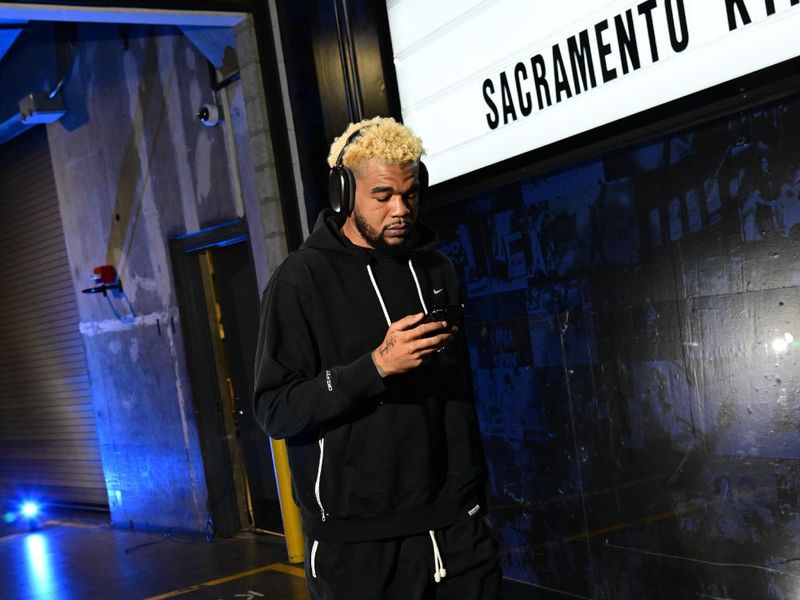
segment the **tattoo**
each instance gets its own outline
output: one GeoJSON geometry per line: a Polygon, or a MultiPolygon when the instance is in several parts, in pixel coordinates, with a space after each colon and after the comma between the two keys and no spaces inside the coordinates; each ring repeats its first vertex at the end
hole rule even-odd
{"type": "Polygon", "coordinates": [[[384,346],[379,349],[381,356],[385,356],[387,354],[391,347],[395,346],[395,342],[394,335],[392,335],[386,342],[384,346]]]}
{"type": "MultiPolygon", "coordinates": [[[[378,363],[375,359],[375,352],[369,355],[372,359],[372,364],[375,365],[375,368],[382,379],[388,375],[378,363]]],[[[388,350],[388,346],[387,348],[378,348],[378,353],[379,351],[383,357],[384,350],[388,350]]]]}
{"type": "MultiPolygon", "coordinates": [[[[395,344],[395,339],[393,334],[385,341],[384,345],[377,349],[381,357],[385,356],[389,351],[395,344]]],[[[386,371],[379,365],[375,359],[375,355],[373,353],[372,358],[373,362],[381,378],[384,378],[388,375],[386,371]]]]}

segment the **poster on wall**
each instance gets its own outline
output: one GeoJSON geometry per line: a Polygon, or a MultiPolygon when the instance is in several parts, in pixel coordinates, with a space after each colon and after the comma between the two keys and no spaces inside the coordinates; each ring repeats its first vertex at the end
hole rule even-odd
{"type": "Polygon", "coordinates": [[[793,58],[800,55],[800,0],[573,0],[563,3],[522,0],[387,0],[387,8],[403,118],[424,140],[432,185],[573,136],[793,58]]]}

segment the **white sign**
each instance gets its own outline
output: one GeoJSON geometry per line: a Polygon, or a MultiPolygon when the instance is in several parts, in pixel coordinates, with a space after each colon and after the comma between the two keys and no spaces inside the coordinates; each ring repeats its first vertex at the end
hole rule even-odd
{"type": "Polygon", "coordinates": [[[431,184],[440,182],[558,141],[800,55],[800,0],[565,0],[388,0],[387,5],[403,119],[424,141],[431,184]]]}

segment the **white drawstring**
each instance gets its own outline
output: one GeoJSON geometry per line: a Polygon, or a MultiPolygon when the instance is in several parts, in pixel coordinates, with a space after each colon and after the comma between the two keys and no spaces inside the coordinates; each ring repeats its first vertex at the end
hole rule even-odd
{"type": "Polygon", "coordinates": [[[374,290],[379,301],[384,314],[387,325],[391,325],[391,320],[389,316],[388,312],[381,294],[371,268],[371,265],[368,264],[367,267],[368,273],[372,283],[374,290]]]}
{"type": "MultiPolygon", "coordinates": [[[[433,530],[429,530],[429,534],[432,543],[434,562],[434,579],[437,584],[446,576],[446,571],[436,540],[435,535],[433,530]]],[[[367,268],[370,279],[377,297],[381,306],[387,325],[391,327],[391,319],[381,294],[372,270],[371,265],[367,264],[367,268]]],[[[419,299],[424,312],[427,314],[428,310],[424,300],[420,284],[411,259],[409,259],[408,265],[414,280],[419,299]]],[[[314,566],[312,561],[312,572],[314,566]]]]}
{"type": "MultiPolygon", "coordinates": [[[[367,264],[367,268],[369,276],[375,292],[380,304],[386,321],[388,326],[391,326],[391,320],[389,315],[372,270],[371,265],[367,264]]],[[[424,313],[428,312],[426,304],[424,300],[418,278],[413,266],[411,259],[409,259],[408,264],[410,270],[415,283],[418,294],[424,313]]]]}
{"type": "Polygon", "coordinates": [[[317,578],[316,569],[316,556],[319,542],[315,539],[312,546],[310,559],[312,576],[313,578],[317,578]]]}
{"type": "Polygon", "coordinates": [[[409,268],[411,272],[416,285],[416,287],[420,301],[422,305],[424,313],[428,314],[428,312],[422,293],[419,281],[416,273],[413,267],[411,259],[409,259],[408,264],[409,268]]]}
{"type": "Polygon", "coordinates": [[[315,496],[319,506],[321,514],[321,519],[324,523],[326,516],[321,497],[320,487],[324,455],[324,435],[321,434],[319,441],[319,452],[318,470],[315,485],[315,496]]]}
{"type": "Polygon", "coordinates": [[[442,579],[446,577],[446,572],[440,552],[436,540],[434,530],[429,530],[429,534],[432,543],[434,560],[434,579],[436,583],[439,583],[442,579]]]}

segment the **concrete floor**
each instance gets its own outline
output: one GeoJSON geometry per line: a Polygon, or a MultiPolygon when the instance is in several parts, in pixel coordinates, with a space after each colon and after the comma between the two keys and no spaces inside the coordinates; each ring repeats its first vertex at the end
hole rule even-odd
{"type": "MultiPolygon", "coordinates": [[[[87,599],[152,600],[175,597],[218,600],[233,599],[304,600],[308,599],[302,566],[288,564],[283,538],[250,533],[227,539],[215,539],[209,544],[201,536],[178,535],[113,528],[109,526],[107,513],[62,512],[43,515],[38,529],[33,530],[20,521],[0,523],[0,595],[3,600],[82,600],[87,599]]],[[[545,598],[540,590],[508,582],[502,600],[520,600],[524,598],[545,598]]]]}

